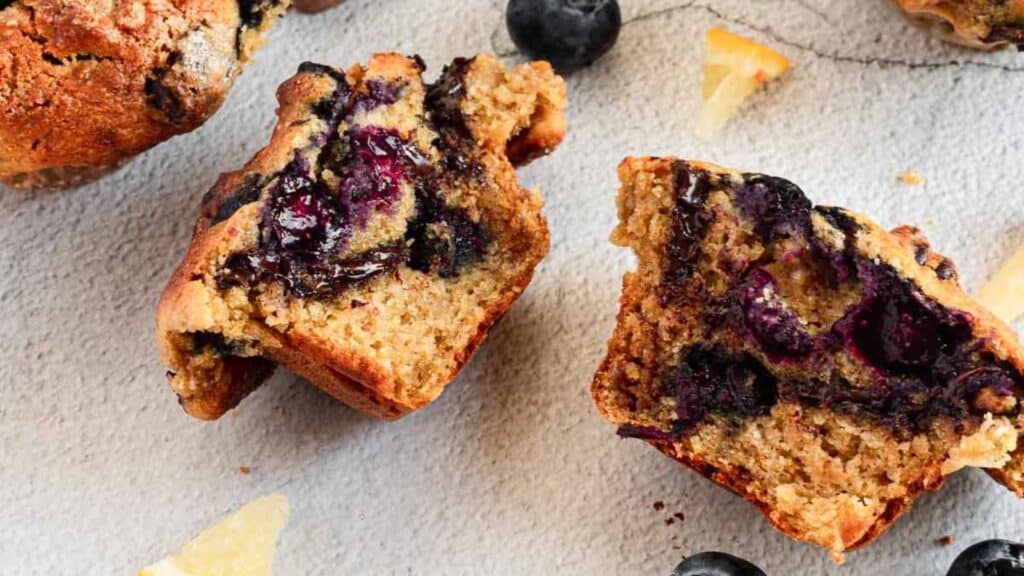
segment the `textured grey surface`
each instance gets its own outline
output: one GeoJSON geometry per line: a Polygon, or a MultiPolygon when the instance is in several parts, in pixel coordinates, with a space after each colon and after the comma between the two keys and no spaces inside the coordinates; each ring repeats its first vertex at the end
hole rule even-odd
{"type": "Polygon", "coordinates": [[[434,72],[456,55],[509,50],[498,0],[350,0],[327,15],[286,17],[242,77],[223,110],[199,131],[164,144],[95,185],[65,193],[0,192],[0,574],[123,575],[179,547],[189,536],[247,500],[271,491],[286,492],[294,510],[276,561],[277,574],[477,574],[664,575],[685,553],[719,548],[755,559],[773,574],[939,575],[965,544],[986,537],[1024,538],[1024,505],[979,472],[959,473],[939,495],[926,496],[874,546],[835,568],[822,551],[789,541],[772,530],[751,507],[634,441],[619,440],[591,406],[587,387],[614,323],[621,274],[632,266],[632,256],[605,241],[615,221],[615,166],[627,154],[676,154],[790,177],[818,202],[850,206],[887,224],[919,223],[937,247],[959,262],[966,284],[974,289],[1024,238],[1022,141],[1024,54],[973,54],[929,39],[904,22],[884,0],[624,0],[627,24],[613,55],[569,79],[571,135],[557,153],[520,173],[525,184],[543,186],[554,246],[533,284],[438,403],[397,423],[369,421],[284,372],[218,423],[205,424],[186,418],[165,386],[152,335],[155,300],[186,247],[198,200],[219,172],[237,167],[266,141],[273,121],[274,88],[305,59],[346,66],[380,49],[420,53],[434,72]],[[715,144],[694,141],[703,31],[715,23],[770,43],[795,60],[794,73],[759,96],[715,144]],[[911,189],[896,182],[896,173],[919,170],[927,182],[911,189]],[[950,548],[933,543],[947,533],[957,538],[950,548]],[[670,526],[663,521],[678,510],[687,518],[670,526]]]}

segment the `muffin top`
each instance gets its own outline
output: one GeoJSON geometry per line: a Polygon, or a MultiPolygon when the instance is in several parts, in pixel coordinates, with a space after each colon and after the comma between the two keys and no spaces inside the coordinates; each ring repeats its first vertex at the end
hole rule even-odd
{"type": "Polygon", "coordinates": [[[937,22],[941,26],[937,31],[948,39],[963,44],[977,48],[996,48],[1008,45],[1024,46],[1024,0],[897,0],[900,7],[913,16],[921,18],[925,22],[937,22]]]}
{"type": "Polygon", "coordinates": [[[193,130],[218,109],[240,68],[262,41],[262,33],[288,4],[287,0],[0,0],[0,125],[0,179],[55,168],[78,168],[108,165],[137,154],[174,135],[193,130]]]}

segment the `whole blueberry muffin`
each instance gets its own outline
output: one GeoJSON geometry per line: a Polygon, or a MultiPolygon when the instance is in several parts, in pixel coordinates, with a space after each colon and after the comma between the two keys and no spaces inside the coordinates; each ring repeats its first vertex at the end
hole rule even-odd
{"type": "Polygon", "coordinates": [[[963,293],[953,263],[933,251],[919,230],[905,226],[888,233],[866,218],[845,209],[813,206],[798,187],[783,179],[672,158],[634,158],[620,165],[619,223],[612,242],[635,250],[639,270],[625,276],[617,327],[591,389],[598,407],[624,437],[639,438],[755,504],[772,524],[787,535],[825,547],[836,554],[871,543],[924,491],[938,489],[946,476],[966,466],[986,468],[1018,494],[1023,486],[1017,437],[1024,428],[1019,399],[1024,391],[1024,357],[1015,333],[963,293]]]}
{"type": "Polygon", "coordinates": [[[906,12],[920,22],[931,28],[944,38],[973,47],[987,49],[998,48],[1013,45],[1019,48],[1024,47],[1024,0],[896,0],[897,4],[906,12]]]}
{"type": "Polygon", "coordinates": [[[205,419],[217,418],[265,380],[279,363],[361,411],[385,419],[397,418],[432,401],[456,375],[496,322],[526,287],[550,243],[540,195],[519,186],[514,167],[548,152],[564,138],[565,85],[546,63],[532,63],[507,71],[490,55],[454,61],[433,85],[423,83],[423,61],[394,54],[376,54],[367,65],[344,70],[306,62],[278,91],[278,124],[269,143],[241,170],[223,175],[204,199],[191,247],[159,302],[158,343],[172,386],[188,414],[205,419]]]}
{"type": "Polygon", "coordinates": [[[0,79],[0,148],[0,182],[22,187],[67,187],[86,182],[120,165],[129,158],[173,136],[195,129],[218,109],[243,65],[263,40],[263,33],[287,6],[290,0],[175,0],[162,2],[79,0],[0,0],[0,79]]]}
{"type": "Polygon", "coordinates": [[[302,12],[310,13],[319,12],[331,8],[339,4],[344,0],[294,0],[293,3],[296,9],[302,12]]]}

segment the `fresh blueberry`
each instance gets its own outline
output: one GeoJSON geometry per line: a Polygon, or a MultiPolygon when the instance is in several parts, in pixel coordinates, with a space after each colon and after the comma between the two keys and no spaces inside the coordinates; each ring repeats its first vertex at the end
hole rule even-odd
{"type": "Polygon", "coordinates": [[[767,576],[762,570],[749,562],[729,554],[718,552],[703,552],[687,559],[677,566],[671,576],[767,576]]]}
{"type": "Polygon", "coordinates": [[[547,60],[560,72],[570,72],[591,64],[612,48],[618,37],[622,25],[620,8],[617,0],[511,0],[508,5],[506,16],[507,27],[516,46],[530,58],[547,60]]]}
{"type": "Polygon", "coordinates": [[[970,546],[959,555],[947,572],[947,576],[1024,576],[1024,544],[1016,543],[1004,540],[988,540],[970,546]]]}

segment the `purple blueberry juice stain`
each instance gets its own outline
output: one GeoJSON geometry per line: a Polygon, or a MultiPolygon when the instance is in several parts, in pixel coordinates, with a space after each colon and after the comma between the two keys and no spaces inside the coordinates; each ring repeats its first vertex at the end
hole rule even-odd
{"type": "Polygon", "coordinates": [[[787,307],[778,294],[775,280],[768,272],[761,269],[755,269],[749,274],[741,295],[741,307],[746,328],[757,343],[760,349],[774,362],[795,362],[806,358],[813,348],[813,340],[797,314],[787,307]]]}
{"type": "MultiPolygon", "coordinates": [[[[335,92],[312,105],[311,112],[326,124],[325,130],[311,138],[311,144],[321,147],[315,171],[310,161],[299,155],[279,173],[258,184],[247,181],[215,210],[216,218],[228,218],[239,206],[265,196],[257,249],[229,257],[217,279],[221,288],[275,281],[299,297],[331,298],[349,287],[405,264],[414,269],[450,278],[484,257],[491,238],[465,210],[448,206],[441,191],[442,176],[413,142],[402,137],[396,130],[378,126],[358,126],[339,133],[340,121],[358,111],[397,102],[404,92],[404,85],[369,79],[366,92],[354,95],[342,71],[306,62],[299,72],[331,76],[338,83],[335,92]],[[416,213],[408,222],[406,238],[355,255],[345,252],[354,234],[366,227],[377,215],[393,218],[406,190],[415,191],[416,213]],[[337,176],[332,186],[318,176],[323,169],[337,176]]],[[[443,99],[441,117],[455,123],[462,90],[453,88],[443,99]]]]}
{"type": "Polygon", "coordinates": [[[664,283],[670,288],[685,284],[693,275],[707,229],[713,217],[704,206],[711,191],[710,174],[706,171],[697,169],[682,160],[672,164],[674,204],[671,223],[672,227],[666,247],[667,268],[664,273],[664,283]]]}
{"type": "MultiPolygon", "coordinates": [[[[712,414],[739,421],[767,413],[778,400],[825,408],[878,423],[900,438],[928,431],[938,418],[950,420],[959,431],[993,409],[1012,415],[1019,413],[1018,403],[999,400],[1024,396],[1024,375],[989,352],[987,343],[973,335],[973,318],[967,313],[940,305],[886,264],[857,255],[855,239],[862,226],[842,209],[812,206],[796,186],[781,179],[748,175],[746,184],[733,188],[724,183],[741,215],[752,223],[755,233],[766,243],[789,239],[801,240],[809,248],[793,258],[811,258],[810,267],[829,272],[824,280],[836,288],[857,282],[863,296],[833,324],[812,337],[799,317],[780,297],[776,279],[763,267],[786,255],[769,250],[762,258],[734,270],[734,288],[717,297],[698,294],[708,302],[702,314],[705,343],[691,345],[680,353],[678,366],[660,378],[662,393],[676,398],[678,409],[674,422],[663,427],[622,426],[619,435],[659,441],[674,441],[712,414]],[[853,383],[837,370],[832,356],[845,353],[866,367],[873,384],[853,383]],[[810,215],[817,214],[843,234],[841,249],[815,236],[810,215]],[[804,379],[787,376],[793,366],[806,366],[811,375],[804,379]],[[735,342],[735,335],[750,344],[741,349],[721,342],[735,342]]],[[[675,181],[681,184],[667,255],[671,263],[662,284],[685,283],[693,276],[705,230],[712,216],[699,198],[706,198],[713,184],[680,162],[675,181]]],[[[951,262],[936,276],[950,278],[956,275],[951,262]]]]}
{"type": "Polygon", "coordinates": [[[391,82],[378,78],[372,78],[365,81],[366,92],[360,92],[355,95],[354,102],[348,115],[350,119],[357,115],[380,107],[394,104],[400,100],[405,89],[405,85],[398,82],[391,82]]]}

